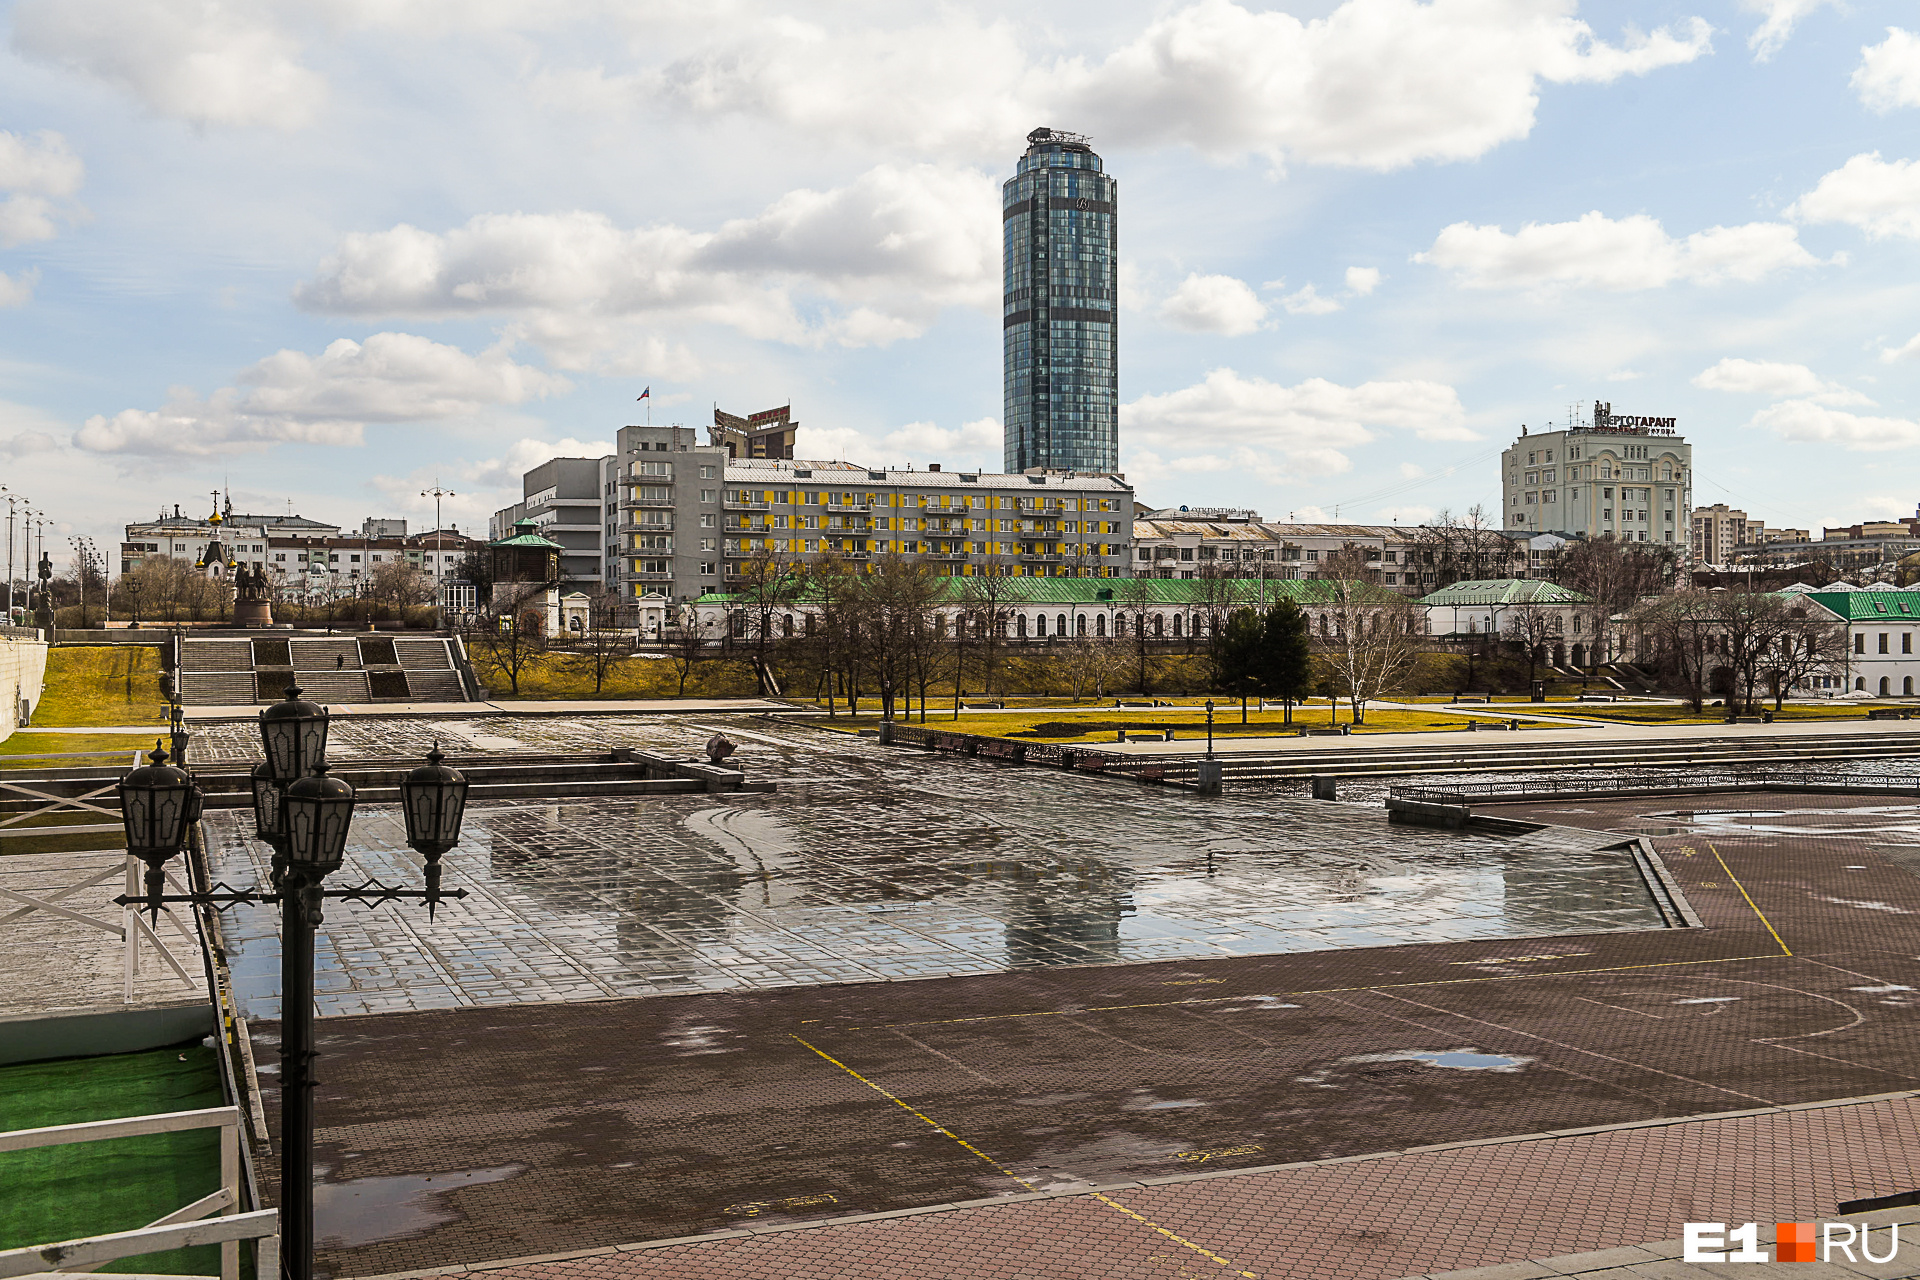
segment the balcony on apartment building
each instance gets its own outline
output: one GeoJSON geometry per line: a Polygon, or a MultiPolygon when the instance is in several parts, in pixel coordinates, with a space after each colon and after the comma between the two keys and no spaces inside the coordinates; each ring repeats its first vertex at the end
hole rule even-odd
{"type": "Polygon", "coordinates": [[[625,535],[648,534],[665,534],[674,532],[674,522],[670,519],[658,522],[647,522],[625,521],[616,526],[616,533],[625,535]]]}
{"type": "Polygon", "coordinates": [[[736,511],[769,511],[772,503],[764,501],[747,500],[723,496],[722,506],[725,510],[736,511]]]}
{"type": "Polygon", "coordinates": [[[628,510],[652,508],[671,508],[676,504],[671,492],[658,496],[642,496],[638,490],[630,490],[628,496],[620,500],[618,504],[620,510],[628,510]]]}

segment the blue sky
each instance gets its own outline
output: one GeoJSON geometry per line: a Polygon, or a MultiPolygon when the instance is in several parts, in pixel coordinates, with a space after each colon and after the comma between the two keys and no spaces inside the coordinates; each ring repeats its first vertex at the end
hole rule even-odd
{"type": "Polygon", "coordinates": [[[469,527],[513,496],[526,465],[606,445],[650,384],[654,419],[705,424],[714,403],[743,412],[793,400],[804,453],[892,463],[996,464],[1000,454],[999,187],[1036,124],[1089,133],[1120,184],[1122,463],[1147,502],[1254,507],[1268,516],[1402,522],[1498,501],[1495,454],[1524,421],[1538,428],[1599,397],[1621,412],[1674,416],[1696,448],[1697,499],[1730,501],[1770,524],[1814,527],[1913,512],[1920,489],[1920,15],[1908,4],[1806,0],[1430,0],[941,5],[675,0],[14,0],[0,60],[0,480],[50,514],[52,531],[116,543],[120,524],[228,484],[238,505],[354,523],[372,514],[431,522],[431,483],[456,489],[447,517],[469,527]]]}

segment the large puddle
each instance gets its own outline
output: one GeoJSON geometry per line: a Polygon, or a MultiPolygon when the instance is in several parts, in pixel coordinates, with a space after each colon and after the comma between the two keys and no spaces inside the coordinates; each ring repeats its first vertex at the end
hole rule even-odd
{"type": "MultiPolygon", "coordinates": [[[[329,903],[318,952],[319,1009],[326,1014],[975,974],[1036,967],[1139,962],[1662,927],[1634,863],[1620,854],[1525,848],[1509,838],[1390,826],[1378,805],[1332,804],[1257,792],[1213,797],[895,750],[791,727],[732,731],[749,774],[782,781],[776,795],[655,797],[562,804],[475,804],[446,878],[472,895],[439,911],[329,903]]],[[[550,720],[514,722],[513,735],[545,751],[620,744],[691,753],[716,725],[703,717],[638,717],[576,726],[550,720]]],[[[277,1016],[277,940],[271,911],[241,906],[224,925],[237,988],[249,1017],[277,1016]]],[[[348,864],[333,880],[419,884],[420,872],[392,808],[371,807],[356,814],[348,864]]],[[[210,814],[216,878],[248,884],[267,863],[241,813],[210,814]]],[[[368,755],[425,748],[418,724],[342,724],[343,746],[368,755]]],[[[464,737],[500,730],[498,720],[464,724],[464,737]]],[[[690,1029],[685,1052],[720,1052],[690,1029]]]]}

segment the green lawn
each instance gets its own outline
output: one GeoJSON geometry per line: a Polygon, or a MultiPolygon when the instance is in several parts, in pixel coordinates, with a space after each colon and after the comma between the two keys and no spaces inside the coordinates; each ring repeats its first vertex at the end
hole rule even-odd
{"type": "Polygon", "coordinates": [[[117,726],[165,723],[167,717],[159,689],[159,650],[147,646],[111,645],[79,647],[54,647],[49,651],[45,688],[32,720],[35,727],[117,726]]]}
{"type": "MultiPolygon", "coordinates": [[[[217,1128],[76,1144],[0,1155],[0,1248],[13,1248],[141,1227],[217,1189],[219,1177],[217,1128]]],[[[0,1131],[220,1106],[222,1102],[215,1051],[195,1045],[122,1055],[0,1066],[0,1131]]],[[[106,1272],[218,1275],[218,1245],[129,1258],[101,1268],[106,1272]]]]}
{"type": "MultiPolygon", "coordinates": [[[[596,694],[591,662],[581,656],[558,651],[535,655],[520,672],[516,695],[505,673],[491,664],[481,643],[472,643],[467,647],[479,682],[487,687],[491,698],[501,700],[590,700],[594,699],[645,700],[679,697],[678,665],[671,657],[630,657],[617,660],[596,694]]],[[[757,693],[757,685],[748,662],[704,658],[694,664],[686,684],[685,696],[705,698],[750,697],[757,693]]]]}

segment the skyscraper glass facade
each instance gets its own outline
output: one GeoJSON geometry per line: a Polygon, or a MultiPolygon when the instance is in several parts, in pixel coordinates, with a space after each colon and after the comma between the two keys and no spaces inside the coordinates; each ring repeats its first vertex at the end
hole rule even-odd
{"type": "Polygon", "coordinates": [[[1029,147],[1003,188],[1005,467],[1011,473],[1038,466],[1105,473],[1118,471],[1117,391],[1117,185],[1084,137],[1043,128],[1028,134],[1029,147]]]}

